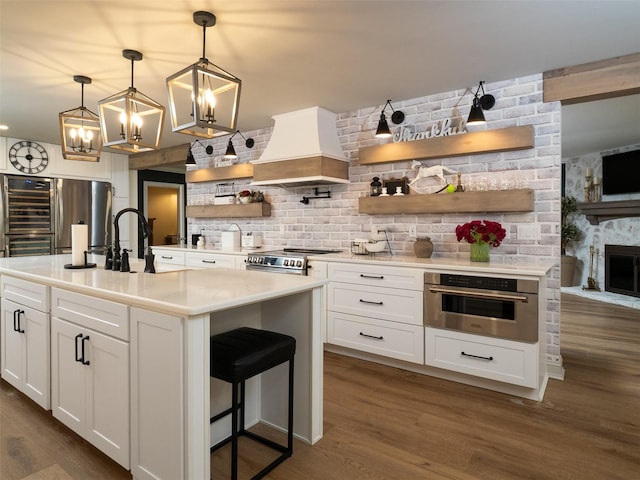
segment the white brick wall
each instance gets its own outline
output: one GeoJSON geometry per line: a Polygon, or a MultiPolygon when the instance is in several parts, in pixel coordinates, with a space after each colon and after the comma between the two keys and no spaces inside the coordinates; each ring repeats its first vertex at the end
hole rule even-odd
{"type": "MultiPolygon", "coordinates": [[[[417,225],[418,236],[430,236],[434,244],[434,256],[468,255],[469,244],[456,242],[455,226],[473,219],[488,219],[501,222],[507,231],[507,237],[500,247],[492,249],[491,256],[495,261],[510,263],[516,258],[534,261],[541,259],[559,264],[560,248],[559,228],[560,216],[560,103],[542,103],[542,74],[484,85],[486,92],[496,96],[496,105],[485,113],[488,129],[525,125],[534,125],[536,148],[510,152],[456,157],[423,161],[425,165],[443,165],[462,173],[462,183],[470,187],[487,182],[492,189],[526,187],[535,189],[534,212],[522,214],[438,214],[379,216],[359,215],[358,210],[358,197],[367,194],[373,175],[384,179],[416,176],[409,161],[374,165],[359,165],[358,148],[385,143],[373,137],[382,105],[339,113],[337,123],[339,136],[346,156],[350,159],[350,184],[321,187],[321,191],[331,189],[331,199],[312,200],[308,206],[300,203],[301,196],[313,193],[310,187],[284,189],[276,187],[260,187],[273,208],[271,218],[229,220],[189,219],[188,234],[197,233],[203,228],[206,238],[218,243],[221,231],[236,222],[243,231],[262,232],[266,245],[338,248],[348,250],[352,240],[368,235],[372,225],[387,229],[394,254],[413,254],[413,239],[409,238],[409,225],[417,225]],[[517,225],[533,223],[540,223],[542,236],[538,241],[517,239],[517,225]],[[280,234],[280,225],[284,225],[285,235],[280,234]]],[[[452,118],[454,125],[468,115],[473,95],[461,90],[392,102],[394,109],[403,111],[406,116],[403,126],[414,125],[419,132],[446,118],[452,118]]],[[[559,267],[555,266],[548,280],[547,345],[549,363],[560,364],[559,339],[559,267]]],[[[236,147],[241,163],[259,158],[269,139],[271,129],[242,133],[255,139],[257,145],[249,151],[242,145],[236,147]]],[[[213,203],[215,184],[192,184],[187,187],[188,205],[213,203]]],[[[213,157],[207,157],[201,149],[195,153],[199,169],[212,163],[213,157]]],[[[223,154],[228,138],[207,141],[213,145],[215,154],[223,154]]],[[[237,181],[237,189],[245,188],[249,181],[237,181]]],[[[400,127],[390,124],[392,131],[400,127]]]]}

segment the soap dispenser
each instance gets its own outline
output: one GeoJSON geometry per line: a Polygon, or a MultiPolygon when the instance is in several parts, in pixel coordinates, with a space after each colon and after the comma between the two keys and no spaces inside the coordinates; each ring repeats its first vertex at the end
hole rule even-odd
{"type": "Polygon", "coordinates": [[[144,258],[145,260],[145,267],[144,272],[147,273],[156,273],[154,264],[155,256],[152,252],[152,251],[151,247],[148,247],[147,253],[144,258]]]}
{"type": "Polygon", "coordinates": [[[110,245],[106,250],[105,255],[105,264],[104,269],[107,270],[112,270],[113,266],[113,249],[110,245]]]}
{"type": "Polygon", "coordinates": [[[129,255],[130,249],[123,249],[121,257],[121,264],[120,271],[123,272],[130,272],[129,255]]]}

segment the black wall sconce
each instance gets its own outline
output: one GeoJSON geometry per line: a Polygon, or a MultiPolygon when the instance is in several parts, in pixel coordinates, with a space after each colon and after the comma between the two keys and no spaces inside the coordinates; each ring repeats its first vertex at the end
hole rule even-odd
{"type": "Polygon", "coordinates": [[[213,152],[213,147],[210,145],[206,145],[206,146],[196,139],[190,146],[188,152],[187,157],[185,163],[185,165],[196,165],[196,162],[192,152],[192,148],[197,144],[201,145],[205,150],[205,152],[210,156],[213,152]]]}
{"type": "Polygon", "coordinates": [[[303,196],[302,200],[299,202],[306,205],[308,205],[310,200],[313,199],[331,198],[331,191],[319,192],[317,187],[315,188],[314,189],[314,196],[306,197],[308,196],[303,196]]]}
{"type": "Polygon", "coordinates": [[[387,106],[391,107],[393,112],[391,118],[392,122],[397,125],[403,122],[405,118],[405,116],[403,112],[399,110],[394,110],[391,104],[391,100],[387,100],[387,101],[380,114],[380,118],[376,132],[375,137],[380,138],[387,138],[391,136],[391,133],[386,119],[385,112],[387,106]]]}
{"type": "Polygon", "coordinates": [[[232,140],[238,133],[245,141],[245,146],[250,149],[254,147],[255,141],[251,138],[246,138],[238,129],[229,139],[226,151],[223,158],[230,159],[237,159],[237,154],[233,145],[232,140]]]}
{"type": "Polygon", "coordinates": [[[475,125],[484,124],[486,121],[482,110],[490,110],[495,104],[495,96],[485,93],[484,86],[485,81],[480,81],[474,97],[473,102],[466,125],[475,125]],[[480,90],[482,90],[482,96],[478,97],[480,90]]]}

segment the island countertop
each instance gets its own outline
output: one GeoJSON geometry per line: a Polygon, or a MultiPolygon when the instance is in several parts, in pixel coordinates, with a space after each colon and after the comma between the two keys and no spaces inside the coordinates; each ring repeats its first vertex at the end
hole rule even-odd
{"type": "Polygon", "coordinates": [[[0,259],[0,273],[54,287],[62,288],[110,300],[123,302],[130,305],[161,310],[165,312],[186,316],[213,312],[305,291],[324,285],[326,280],[303,276],[287,275],[222,268],[197,270],[184,269],[161,271],[155,274],[143,273],[145,263],[136,259],[130,259],[132,273],[122,273],[103,269],[104,256],[89,255],[89,262],[96,263],[98,267],[83,269],[65,269],[63,265],[71,263],[71,255],[53,255],[51,256],[13,257],[0,259]]]}

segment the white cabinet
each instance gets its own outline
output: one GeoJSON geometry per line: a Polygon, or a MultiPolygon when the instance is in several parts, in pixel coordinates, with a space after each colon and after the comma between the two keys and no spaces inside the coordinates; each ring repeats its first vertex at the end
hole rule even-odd
{"type": "Polygon", "coordinates": [[[181,251],[175,250],[162,250],[152,247],[153,254],[155,255],[155,262],[158,264],[176,265],[185,266],[185,253],[181,251]]]}
{"type": "Polygon", "coordinates": [[[420,364],[424,364],[423,289],[423,272],[412,268],[392,267],[368,264],[328,263],[328,277],[330,281],[328,287],[327,342],[332,344],[420,364]]]}
{"type": "Polygon", "coordinates": [[[233,255],[229,255],[217,253],[193,252],[187,252],[185,255],[185,266],[192,268],[227,268],[236,269],[236,257],[233,255]]]}
{"type": "Polygon", "coordinates": [[[128,307],[114,302],[54,288],[52,294],[51,351],[52,415],[127,469],[130,465],[129,390],[129,330],[128,307]]]}
{"type": "Polygon", "coordinates": [[[538,343],[526,343],[476,335],[435,328],[427,327],[425,331],[426,343],[426,364],[437,367],[521,386],[534,388],[538,387],[538,343]]]}
{"type": "Polygon", "coordinates": [[[0,343],[0,366],[3,379],[25,394],[43,408],[50,409],[50,362],[49,355],[50,341],[49,292],[48,287],[3,275],[1,283],[2,287],[0,343]]]}

